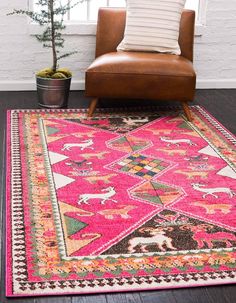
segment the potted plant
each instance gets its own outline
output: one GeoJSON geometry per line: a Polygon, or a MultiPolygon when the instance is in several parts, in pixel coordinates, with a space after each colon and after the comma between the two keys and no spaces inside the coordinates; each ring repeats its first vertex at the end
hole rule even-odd
{"type": "Polygon", "coordinates": [[[50,108],[57,108],[66,107],[67,105],[69,95],[71,79],[72,75],[69,69],[65,68],[59,68],[58,62],[62,59],[76,53],[76,51],[61,53],[60,49],[64,47],[64,43],[65,41],[62,35],[62,31],[65,29],[64,18],[67,12],[76,5],[84,1],[85,0],[79,0],[73,3],[73,0],[69,0],[63,5],[60,0],[38,0],[36,4],[39,9],[34,11],[32,10],[20,10],[15,9],[7,15],[26,15],[34,22],[43,27],[43,31],[42,34],[35,35],[38,41],[42,43],[43,47],[51,49],[52,61],[52,66],[49,68],[45,68],[36,73],[36,77],[38,100],[40,106],[50,108]]]}

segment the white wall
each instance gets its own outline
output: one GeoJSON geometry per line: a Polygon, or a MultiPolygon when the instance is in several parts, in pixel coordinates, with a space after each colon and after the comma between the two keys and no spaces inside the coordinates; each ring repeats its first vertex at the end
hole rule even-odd
{"type": "MultiPolygon", "coordinates": [[[[195,40],[195,59],[194,63],[198,76],[198,88],[236,88],[236,0],[208,0],[208,5],[206,19],[206,26],[202,36],[197,36],[195,40]]],[[[0,90],[31,90],[35,89],[34,72],[40,69],[51,65],[51,58],[47,50],[43,49],[41,46],[31,34],[35,33],[35,29],[27,23],[27,19],[22,16],[5,16],[14,8],[27,8],[27,4],[28,0],[2,0],[0,3],[0,37],[1,41],[0,48],[0,90]]],[[[77,50],[78,53],[61,62],[61,67],[65,66],[71,69],[74,75],[72,89],[83,89],[84,72],[94,58],[95,39],[93,27],[90,31],[90,35],[85,34],[86,28],[82,26],[80,29],[81,35],[66,35],[66,50],[77,50]]],[[[76,28],[70,30],[76,33],[76,28]]]]}
{"type": "Polygon", "coordinates": [[[206,19],[206,27],[202,36],[196,37],[195,42],[195,58],[194,63],[197,71],[198,79],[198,87],[205,88],[236,88],[236,0],[208,0],[206,19]]]}

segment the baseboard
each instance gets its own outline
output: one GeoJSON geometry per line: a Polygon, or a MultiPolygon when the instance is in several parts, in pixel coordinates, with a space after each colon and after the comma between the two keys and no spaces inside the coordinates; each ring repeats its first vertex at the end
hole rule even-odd
{"type": "Polygon", "coordinates": [[[197,86],[196,84],[197,89],[236,89],[236,78],[231,78],[233,79],[197,79],[197,86]]]}
{"type": "MultiPolygon", "coordinates": [[[[236,78],[234,79],[197,79],[197,86],[196,84],[197,89],[236,89],[236,78]]],[[[36,85],[34,80],[28,80],[12,81],[8,80],[10,81],[0,81],[0,91],[32,91],[36,90],[36,85]]],[[[84,80],[72,80],[71,86],[71,90],[84,90],[85,84],[84,85],[84,80]]]]}

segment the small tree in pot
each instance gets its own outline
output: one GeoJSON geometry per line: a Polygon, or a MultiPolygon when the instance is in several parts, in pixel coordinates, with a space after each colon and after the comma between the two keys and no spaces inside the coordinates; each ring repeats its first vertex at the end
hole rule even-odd
{"type": "Polygon", "coordinates": [[[42,43],[43,47],[47,48],[51,48],[52,56],[52,67],[43,69],[36,73],[37,90],[40,106],[51,108],[58,108],[67,106],[72,74],[67,68],[59,68],[58,61],[71,55],[76,53],[76,51],[61,53],[60,49],[64,47],[64,43],[65,41],[62,35],[62,31],[65,29],[64,18],[67,12],[76,5],[86,0],[80,0],[76,1],[72,0],[68,0],[66,4],[62,4],[60,0],[38,0],[36,4],[39,7],[38,11],[15,9],[7,15],[26,15],[34,22],[43,27],[43,31],[42,34],[35,35],[38,41],[42,43]]]}

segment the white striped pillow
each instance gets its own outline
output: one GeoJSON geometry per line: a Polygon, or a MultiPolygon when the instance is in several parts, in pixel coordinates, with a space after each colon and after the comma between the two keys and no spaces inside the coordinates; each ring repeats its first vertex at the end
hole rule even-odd
{"type": "Polygon", "coordinates": [[[179,25],[181,16],[186,0],[127,0],[127,11],[124,38],[117,48],[118,51],[138,51],[161,52],[179,55],[180,53],[180,48],[178,43],[179,33],[179,25]]]}

